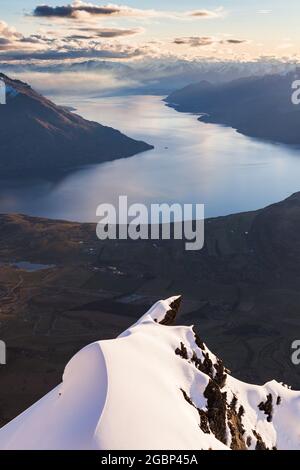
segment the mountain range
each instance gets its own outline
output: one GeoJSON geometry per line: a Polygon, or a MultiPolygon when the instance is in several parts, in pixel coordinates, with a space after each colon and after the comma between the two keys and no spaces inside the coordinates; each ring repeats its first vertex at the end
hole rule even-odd
{"type": "Polygon", "coordinates": [[[233,128],[245,135],[281,143],[296,145],[300,144],[300,136],[299,132],[300,122],[300,107],[292,103],[292,83],[299,75],[297,71],[282,75],[276,74],[259,77],[253,76],[219,84],[214,84],[208,81],[203,81],[188,86],[172,93],[166,99],[167,103],[179,111],[195,113],[201,115],[199,119],[204,122],[222,124],[233,128]]]}
{"type": "Polygon", "coordinates": [[[155,303],[139,320],[116,339],[96,342],[86,347],[74,356],[65,368],[62,383],[37,403],[0,430],[0,450],[7,450],[161,450],[270,450],[300,450],[300,392],[292,391],[286,386],[273,380],[261,386],[247,384],[234,378],[221,360],[208,349],[193,327],[174,325],[181,298],[176,296],[155,303]]]}
{"type": "Polygon", "coordinates": [[[7,94],[7,105],[0,105],[0,175],[7,174],[17,175],[21,172],[37,173],[69,169],[83,165],[99,163],[129,156],[154,148],[143,142],[134,140],[111,128],[103,126],[95,122],[88,121],[64,108],[56,105],[46,98],[36,92],[28,85],[18,80],[13,80],[0,73],[0,78],[5,82],[7,94]]]}
{"type": "Polygon", "coordinates": [[[185,243],[179,240],[115,240],[98,241],[95,224],[84,224],[44,219],[15,214],[0,214],[0,305],[1,339],[7,344],[7,364],[1,368],[0,426],[7,423],[47,393],[60,382],[65,365],[78,350],[90,343],[114,338],[136,321],[159,298],[166,298],[179,291],[184,298],[177,322],[183,325],[193,324],[210,347],[224,362],[238,380],[248,383],[262,384],[274,379],[300,390],[299,367],[291,361],[293,341],[299,340],[300,280],[300,246],[298,233],[300,229],[300,193],[296,193],[285,200],[260,210],[205,220],[205,246],[201,251],[185,252],[185,243]]]}

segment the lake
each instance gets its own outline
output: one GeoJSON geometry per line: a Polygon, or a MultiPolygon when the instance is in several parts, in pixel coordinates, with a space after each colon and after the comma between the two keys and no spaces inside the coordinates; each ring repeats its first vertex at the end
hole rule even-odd
{"type": "Polygon", "coordinates": [[[283,145],[260,141],[240,135],[235,130],[217,125],[200,123],[194,115],[179,113],[165,105],[160,96],[123,96],[119,97],[108,97],[90,100],[71,100],[55,99],[58,104],[75,107],[83,117],[117,128],[133,138],[144,140],[155,146],[155,150],[146,152],[130,158],[82,168],[57,178],[36,178],[0,179],[0,212],[17,212],[37,216],[86,222],[97,221],[96,208],[101,203],[117,203],[119,195],[128,195],[129,202],[142,202],[146,204],[168,202],[205,204],[205,217],[216,216],[256,209],[280,200],[300,189],[300,150],[283,145]]]}

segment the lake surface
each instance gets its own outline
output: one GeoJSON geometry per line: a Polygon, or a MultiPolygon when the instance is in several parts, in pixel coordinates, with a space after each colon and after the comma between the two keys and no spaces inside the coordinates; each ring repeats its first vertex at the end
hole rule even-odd
{"type": "Polygon", "coordinates": [[[201,123],[192,115],[179,113],[163,104],[161,96],[127,96],[103,98],[91,100],[55,100],[60,104],[72,106],[84,117],[116,128],[137,139],[144,140],[155,146],[155,150],[117,161],[83,168],[56,179],[29,178],[25,179],[0,179],[0,212],[17,212],[31,215],[78,221],[97,221],[96,208],[101,203],[117,203],[119,195],[128,195],[129,202],[157,203],[170,202],[205,204],[205,217],[216,216],[259,208],[282,199],[300,189],[300,151],[287,146],[260,141],[242,136],[232,129],[221,126],[201,123]]]}
{"type": "Polygon", "coordinates": [[[33,263],[25,261],[21,261],[23,262],[12,262],[10,263],[0,262],[0,267],[3,266],[12,266],[18,269],[29,272],[34,272],[46,270],[55,267],[54,265],[49,265],[33,263]]]}

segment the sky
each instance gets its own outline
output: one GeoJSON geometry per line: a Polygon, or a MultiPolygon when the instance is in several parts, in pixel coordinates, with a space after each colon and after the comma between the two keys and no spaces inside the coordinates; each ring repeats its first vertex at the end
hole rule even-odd
{"type": "Polygon", "coordinates": [[[129,0],[124,3],[107,3],[96,0],[71,2],[58,0],[1,0],[0,19],[0,61],[51,61],[62,60],[75,61],[93,58],[117,59],[126,61],[149,57],[163,57],[184,58],[190,60],[201,58],[213,58],[217,60],[251,60],[266,56],[282,57],[294,59],[300,55],[299,47],[300,31],[299,27],[300,9],[300,0],[218,0],[188,0],[184,2],[175,0],[129,0]]]}

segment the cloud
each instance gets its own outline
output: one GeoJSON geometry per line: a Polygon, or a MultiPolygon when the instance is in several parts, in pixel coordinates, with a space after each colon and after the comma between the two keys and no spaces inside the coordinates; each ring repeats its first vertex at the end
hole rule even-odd
{"type": "Polygon", "coordinates": [[[194,36],[196,37],[189,37],[175,38],[173,42],[177,45],[188,45],[191,47],[196,47],[207,46],[211,45],[215,43],[215,39],[212,37],[198,37],[194,36]]]}
{"type": "Polygon", "coordinates": [[[95,17],[136,17],[186,19],[194,19],[215,18],[223,16],[224,12],[223,8],[218,8],[214,10],[205,10],[207,9],[182,12],[174,11],[167,11],[151,9],[144,9],[134,8],[124,5],[109,4],[100,6],[78,0],[64,6],[60,6],[38,5],[33,11],[32,15],[36,17],[43,18],[78,20],[87,19],[95,17]]]}
{"type": "Polygon", "coordinates": [[[15,40],[21,37],[22,35],[17,32],[15,28],[8,26],[4,21],[0,21],[0,36],[1,38],[5,38],[11,41],[15,40]]]}
{"type": "Polygon", "coordinates": [[[40,34],[33,34],[29,36],[23,36],[17,41],[20,43],[36,45],[49,45],[55,43],[56,39],[53,37],[48,36],[40,34]]]}
{"type": "MultiPolygon", "coordinates": [[[[140,27],[130,28],[108,27],[104,28],[94,23],[82,21],[68,24],[66,28],[54,28],[50,31],[40,29],[38,33],[26,35],[20,33],[0,20],[0,60],[11,62],[23,62],[24,65],[36,62],[55,62],[62,61],[74,62],[82,60],[113,59],[127,60],[145,57],[160,57],[175,54],[170,48],[170,40],[160,41],[137,42],[126,39],[146,31],[140,27]]],[[[178,45],[187,45],[194,48],[208,46],[216,44],[240,44],[244,41],[235,38],[222,40],[207,36],[195,36],[191,37],[176,38],[173,42],[178,45]]],[[[69,8],[88,8],[93,13],[92,5],[76,1],[69,8]]],[[[100,8],[117,10],[111,5],[102,7],[96,7],[97,11],[100,8]]],[[[194,12],[182,12],[183,17],[191,16],[194,12]]],[[[48,7],[55,10],[63,7],[48,7]]],[[[119,10],[130,8],[122,6],[119,10]]],[[[153,10],[138,10],[148,12],[153,10]]],[[[66,15],[65,11],[59,14],[66,15]]]]}
{"type": "Polygon", "coordinates": [[[12,42],[8,39],[4,37],[0,37],[0,45],[7,45],[11,43],[12,42]]]}
{"type": "Polygon", "coordinates": [[[237,45],[242,44],[248,42],[245,40],[232,38],[230,39],[220,39],[215,37],[209,36],[193,36],[189,37],[183,37],[175,38],[173,42],[174,44],[179,45],[186,45],[192,47],[205,47],[217,44],[224,44],[237,45]]]}
{"type": "Polygon", "coordinates": [[[214,10],[196,10],[185,13],[186,16],[188,16],[196,18],[217,18],[223,16],[225,12],[224,11],[223,7],[220,7],[214,10]]]}
{"type": "Polygon", "coordinates": [[[103,47],[76,48],[62,49],[56,49],[38,50],[34,51],[30,50],[2,50],[2,52],[0,47],[0,57],[2,60],[13,61],[20,61],[24,60],[31,61],[35,60],[38,61],[74,60],[81,59],[94,59],[98,58],[117,59],[127,59],[137,57],[144,54],[144,49],[127,46],[123,46],[119,45],[114,48],[110,46],[103,47]]]}
{"type": "Polygon", "coordinates": [[[295,45],[291,42],[286,42],[288,41],[284,42],[283,43],[278,45],[278,49],[288,49],[293,47],[295,45]]]}
{"type": "Polygon", "coordinates": [[[23,52],[25,54],[29,51],[34,51],[38,48],[44,47],[48,47],[56,41],[55,38],[48,36],[40,34],[33,34],[29,36],[24,36],[23,34],[19,33],[13,28],[9,27],[4,21],[0,21],[0,52],[1,56],[6,55],[8,58],[16,52],[20,54],[23,52]]]}
{"type": "Polygon", "coordinates": [[[234,39],[225,39],[227,40],[223,40],[222,43],[231,44],[242,44],[247,42],[246,40],[234,39]]]}
{"type": "Polygon", "coordinates": [[[6,51],[13,50],[16,46],[17,44],[21,42],[25,42],[25,38],[22,34],[17,32],[15,28],[8,26],[4,21],[0,21],[0,52],[2,51],[6,51]]]}
{"type": "Polygon", "coordinates": [[[68,95],[77,98],[80,96],[87,96],[108,95],[116,93],[122,89],[124,93],[128,89],[138,89],[142,84],[133,78],[129,78],[124,75],[118,75],[113,71],[102,71],[101,74],[92,71],[88,72],[77,70],[76,73],[72,72],[39,72],[35,71],[31,72],[23,70],[17,74],[18,78],[28,83],[40,92],[50,97],[55,95],[55,97],[62,96],[64,101],[68,95]]]}
{"type": "Polygon", "coordinates": [[[47,33],[32,34],[27,36],[17,32],[14,28],[9,27],[5,22],[0,21],[0,59],[10,61],[46,61],[67,60],[90,59],[104,58],[113,59],[127,59],[140,56],[146,50],[145,46],[136,47],[138,46],[124,43],[118,43],[116,39],[132,36],[143,32],[144,28],[100,28],[83,26],[78,29],[75,28],[74,33],[64,36],[64,32],[51,31],[47,33]]]}

